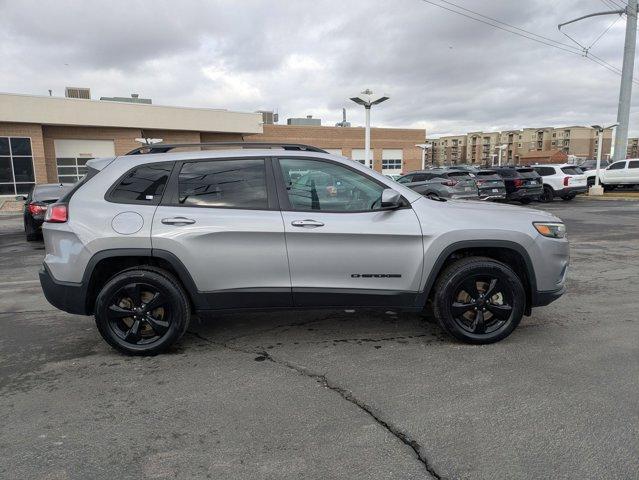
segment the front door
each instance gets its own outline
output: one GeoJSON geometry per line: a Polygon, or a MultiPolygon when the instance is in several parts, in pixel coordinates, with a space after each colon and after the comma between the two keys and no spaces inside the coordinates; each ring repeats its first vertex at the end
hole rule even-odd
{"type": "Polygon", "coordinates": [[[380,209],[380,198],[385,185],[355,168],[332,160],[307,158],[281,158],[275,165],[282,207],[294,301],[298,306],[412,306],[422,278],[423,254],[422,232],[418,218],[408,203],[398,210],[386,211],[380,209]]]}
{"type": "Polygon", "coordinates": [[[275,199],[274,184],[270,166],[261,158],[211,159],[187,161],[177,165],[171,180],[170,188],[154,216],[152,231],[152,245],[154,252],[163,251],[177,256],[191,275],[199,293],[198,298],[207,301],[203,308],[218,309],[244,307],[278,307],[292,305],[290,279],[282,219],[275,199]]]}

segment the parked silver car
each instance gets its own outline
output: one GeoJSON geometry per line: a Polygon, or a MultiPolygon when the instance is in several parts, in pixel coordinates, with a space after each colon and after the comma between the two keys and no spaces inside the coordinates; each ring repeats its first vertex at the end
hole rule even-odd
{"type": "Polygon", "coordinates": [[[435,168],[433,169],[409,173],[399,178],[396,182],[400,183],[422,195],[429,197],[434,197],[454,199],[478,199],[478,189],[473,174],[466,171],[444,168],[435,168]]]}
{"type": "Polygon", "coordinates": [[[570,253],[562,221],[548,212],[480,202],[434,201],[355,162],[306,145],[270,145],[249,149],[227,144],[221,150],[171,151],[175,146],[158,144],[122,157],[90,160],[86,177],[58,202],[48,207],[43,230],[46,254],[39,278],[47,300],[56,307],[75,314],[94,315],[99,334],[113,347],[129,354],[153,354],[166,350],[187,331],[192,312],[251,309],[324,308],[372,308],[420,311],[430,302],[439,324],[453,336],[468,343],[490,343],[506,338],[533,307],[548,304],[563,294],[570,253]]]}

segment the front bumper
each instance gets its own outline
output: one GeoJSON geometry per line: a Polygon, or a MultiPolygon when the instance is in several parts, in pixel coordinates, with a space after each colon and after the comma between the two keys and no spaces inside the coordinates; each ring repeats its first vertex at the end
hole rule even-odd
{"type": "Polygon", "coordinates": [[[534,307],[546,306],[558,299],[566,292],[566,285],[563,285],[560,289],[552,291],[539,291],[533,292],[531,306],[534,307]]]}
{"type": "Polygon", "coordinates": [[[74,314],[83,315],[89,315],[86,303],[86,285],[79,283],[60,282],[54,279],[44,263],[39,272],[39,277],[43,292],[48,302],[55,307],[63,311],[74,314]]]}

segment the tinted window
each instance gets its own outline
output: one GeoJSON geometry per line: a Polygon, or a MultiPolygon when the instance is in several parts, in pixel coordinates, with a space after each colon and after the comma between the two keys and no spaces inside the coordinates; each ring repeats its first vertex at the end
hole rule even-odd
{"type": "Polygon", "coordinates": [[[16,156],[17,155],[22,155],[31,156],[31,146],[29,138],[14,138],[16,137],[10,139],[12,155],[16,156]]]}
{"type": "Polygon", "coordinates": [[[420,173],[422,174],[415,174],[413,177],[412,182],[419,182],[428,180],[430,177],[430,175],[425,173],[420,173]]]}
{"type": "Polygon", "coordinates": [[[561,168],[562,172],[568,175],[581,175],[583,172],[579,167],[575,166],[571,166],[569,167],[563,167],[561,168]]]}
{"type": "Polygon", "coordinates": [[[358,172],[337,164],[316,160],[294,159],[281,159],[280,164],[291,207],[296,210],[314,210],[343,212],[372,210],[379,207],[382,193],[384,187],[366,176],[358,172]]]}
{"type": "Polygon", "coordinates": [[[237,160],[223,160],[187,163],[183,165],[179,175],[179,196],[178,200],[180,204],[194,206],[220,207],[244,209],[267,209],[268,205],[265,166],[264,159],[239,159],[237,160]]]}
{"type": "Polygon", "coordinates": [[[33,201],[48,201],[57,200],[71,190],[72,186],[48,185],[44,185],[40,186],[36,186],[33,192],[33,201]]]}
{"type": "Polygon", "coordinates": [[[639,160],[634,160],[629,162],[628,167],[630,169],[639,168],[639,160]]]}
{"type": "Polygon", "coordinates": [[[612,164],[607,168],[610,170],[623,169],[625,166],[626,161],[622,161],[620,162],[616,162],[612,164]]]}
{"type": "Polygon", "coordinates": [[[503,177],[508,177],[508,178],[517,176],[517,174],[516,170],[512,169],[500,169],[499,171],[498,169],[498,174],[503,177]]]}
{"type": "Polygon", "coordinates": [[[412,181],[413,175],[406,175],[402,177],[398,179],[397,178],[397,182],[402,183],[409,183],[412,181]]]}
{"type": "Polygon", "coordinates": [[[111,193],[110,199],[115,202],[138,202],[154,204],[159,202],[173,165],[167,164],[149,164],[143,165],[129,172],[125,177],[111,193]]]}
{"type": "Polygon", "coordinates": [[[535,167],[535,171],[540,175],[543,176],[547,176],[554,175],[556,170],[552,167],[535,167]]]}

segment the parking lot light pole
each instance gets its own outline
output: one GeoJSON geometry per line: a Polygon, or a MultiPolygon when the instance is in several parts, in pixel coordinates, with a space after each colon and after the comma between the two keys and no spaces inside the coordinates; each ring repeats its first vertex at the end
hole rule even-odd
{"type": "Polygon", "coordinates": [[[595,182],[593,186],[589,188],[588,194],[594,196],[601,196],[604,192],[603,188],[600,184],[599,178],[600,174],[600,168],[602,153],[603,132],[608,129],[615,128],[618,124],[614,124],[604,128],[599,125],[592,125],[593,129],[597,130],[598,134],[597,149],[596,170],[595,177],[595,182]]]}
{"type": "Polygon", "coordinates": [[[360,105],[364,106],[366,114],[365,135],[365,165],[372,168],[372,163],[370,157],[370,111],[372,106],[382,103],[384,101],[389,99],[389,96],[385,94],[380,96],[374,96],[374,93],[369,88],[360,93],[360,95],[351,98],[349,99],[360,105]]]}
{"type": "Polygon", "coordinates": [[[421,169],[425,171],[426,165],[426,151],[432,148],[432,144],[430,143],[425,143],[421,144],[416,144],[415,146],[420,148],[421,150],[422,148],[422,156],[421,169]]]}

